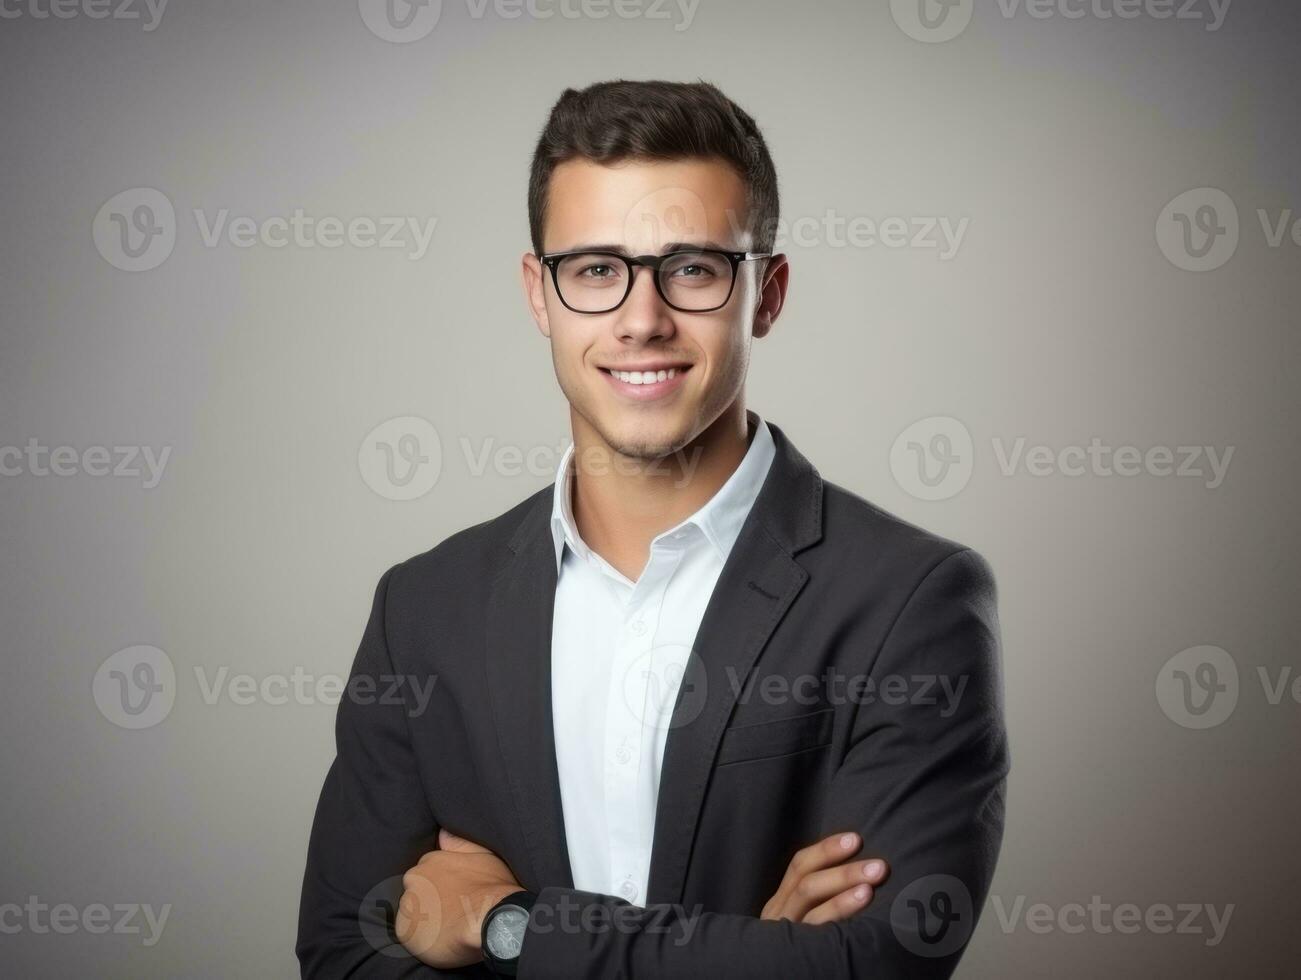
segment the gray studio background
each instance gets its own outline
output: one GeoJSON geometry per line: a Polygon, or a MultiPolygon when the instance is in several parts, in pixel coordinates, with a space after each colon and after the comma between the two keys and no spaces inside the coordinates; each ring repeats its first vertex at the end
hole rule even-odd
{"type": "Polygon", "coordinates": [[[171,2],[162,10],[74,1],[51,17],[47,0],[5,0],[0,25],[0,453],[0,636],[3,644],[0,904],[17,904],[0,936],[0,972],[12,977],[289,977],[307,830],[332,749],[333,703],[312,684],[347,674],[381,572],[546,485],[568,433],[565,406],[518,285],[528,159],[547,110],[563,88],[615,77],[713,80],[758,118],[778,164],[793,274],[789,304],[773,336],[756,344],[748,404],[783,427],[828,479],[985,553],[999,575],[1013,769],[1004,855],[960,976],[1291,976],[1298,803],[1296,420],[1301,189],[1297,105],[1299,14],[1288,4],[1197,0],[1177,18],[1165,4],[1086,3],[938,2],[851,2],[545,3],[529,8],[446,0],[386,29],[382,2],[171,2]],[[405,223],[399,246],[261,243],[240,217],[271,233],[298,210],[310,218],[435,221],[425,250],[405,223]],[[1205,913],[1186,930],[1070,913],[1088,904],[1234,907],[1220,936],[1205,913]],[[161,935],[85,925],[94,904],[168,907],[161,935]],[[174,680],[144,716],[112,707],[113,674],[166,681],[174,680]],[[1179,677],[1218,678],[1224,696],[1202,714],[1181,708],[1179,677]],[[378,443],[431,458],[415,479],[388,478],[378,443]],[[1178,447],[1209,447],[1226,468],[1217,476],[1178,447]],[[73,906],[59,932],[29,902],[73,906]],[[134,259],[115,237],[125,229],[154,243],[134,259]],[[1092,464],[1092,442],[1131,454],[1092,464]]]}

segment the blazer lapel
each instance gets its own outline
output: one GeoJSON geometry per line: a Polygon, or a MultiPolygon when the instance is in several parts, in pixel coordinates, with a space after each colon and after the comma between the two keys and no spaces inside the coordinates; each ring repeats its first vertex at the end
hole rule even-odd
{"type": "Polygon", "coordinates": [[[772,422],[768,422],[777,451],[767,477],[726,562],[705,611],[681,685],[667,736],[658,797],[647,904],[680,903],[699,816],[714,759],[739,693],[771,635],[807,580],[807,572],[791,556],[821,537],[822,482],[819,474],[772,422]],[[695,684],[705,688],[702,700],[695,684]]]}
{"type": "Polygon", "coordinates": [[[499,737],[506,778],[516,806],[512,818],[526,842],[533,878],[526,884],[536,889],[552,885],[572,887],[572,873],[568,856],[553,730],[551,668],[552,623],[557,575],[554,550],[549,528],[550,488],[539,493],[509,545],[513,555],[493,585],[488,607],[486,669],[493,722],[499,737]]]}

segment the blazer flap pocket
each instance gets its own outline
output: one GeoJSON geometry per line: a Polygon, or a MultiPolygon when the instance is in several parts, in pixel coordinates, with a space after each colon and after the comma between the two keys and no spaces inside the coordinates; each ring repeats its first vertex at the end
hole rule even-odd
{"type": "Polygon", "coordinates": [[[829,744],[831,740],[835,708],[826,709],[771,721],[734,726],[725,730],[716,763],[722,765],[734,762],[780,756],[829,744]]]}

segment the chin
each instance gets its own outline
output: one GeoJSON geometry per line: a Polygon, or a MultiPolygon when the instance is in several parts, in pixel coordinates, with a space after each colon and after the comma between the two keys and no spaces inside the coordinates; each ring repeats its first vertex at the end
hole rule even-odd
{"type": "Polygon", "coordinates": [[[681,448],[682,443],[675,440],[652,440],[640,437],[631,439],[619,440],[608,440],[612,448],[621,455],[628,458],[646,461],[652,461],[669,456],[681,448]]]}
{"type": "Polygon", "coordinates": [[[646,421],[621,424],[617,422],[606,426],[597,426],[603,437],[613,450],[628,458],[650,461],[668,456],[678,451],[691,440],[686,426],[674,421],[661,422],[646,421]]]}

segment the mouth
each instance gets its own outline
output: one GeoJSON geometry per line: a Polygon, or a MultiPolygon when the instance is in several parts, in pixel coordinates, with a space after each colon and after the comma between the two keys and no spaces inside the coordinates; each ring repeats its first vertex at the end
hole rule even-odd
{"type": "Polygon", "coordinates": [[[691,368],[691,364],[664,364],[660,365],[648,365],[638,370],[624,370],[601,367],[600,371],[608,380],[616,392],[625,397],[640,401],[652,400],[667,396],[681,387],[684,378],[691,368]]]}

